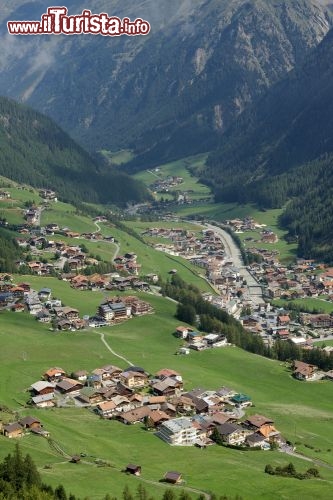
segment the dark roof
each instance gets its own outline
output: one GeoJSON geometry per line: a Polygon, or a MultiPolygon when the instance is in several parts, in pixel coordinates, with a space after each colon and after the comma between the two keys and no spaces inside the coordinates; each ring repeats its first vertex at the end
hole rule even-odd
{"type": "Polygon", "coordinates": [[[141,466],[140,465],[132,464],[131,463],[126,466],[126,471],[135,471],[133,472],[140,470],[141,470],[141,466]]]}
{"type": "Polygon", "coordinates": [[[182,395],[190,399],[193,403],[194,404],[197,411],[206,411],[208,408],[208,403],[202,399],[195,396],[190,393],[185,393],[182,395]]]}
{"type": "Polygon", "coordinates": [[[40,424],[40,420],[36,418],[30,416],[26,416],[28,417],[25,417],[20,420],[19,419],[19,424],[23,426],[28,426],[34,424],[32,423],[36,423],[40,424]]]}
{"type": "Polygon", "coordinates": [[[125,372],[132,371],[134,372],[145,373],[145,371],[142,367],[136,366],[130,366],[128,367],[122,371],[125,372]]]}
{"type": "Polygon", "coordinates": [[[175,482],[179,481],[181,478],[181,473],[174,471],[170,471],[165,474],[164,478],[166,481],[175,482]]]}
{"type": "Polygon", "coordinates": [[[248,423],[253,426],[259,428],[263,425],[266,424],[270,424],[274,423],[274,421],[264,416],[260,415],[254,415],[247,418],[246,423],[248,423]]]}
{"type": "Polygon", "coordinates": [[[236,431],[242,429],[238,425],[230,423],[226,423],[219,425],[217,428],[220,435],[229,435],[236,431]]]}
{"type": "Polygon", "coordinates": [[[246,438],[246,441],[252,443],[259,443],[265,440],[265,437],[258,433],[254,433],[246,438]]]}
{"type": "Polygon", "coordinates": [[[9,424],[4,426],[3,429],[8,433],[9,433],[13,432],[17,430],[21,430],[22,432],[22,428],[20,424],[16,422],[15,423],[9,424]]]}

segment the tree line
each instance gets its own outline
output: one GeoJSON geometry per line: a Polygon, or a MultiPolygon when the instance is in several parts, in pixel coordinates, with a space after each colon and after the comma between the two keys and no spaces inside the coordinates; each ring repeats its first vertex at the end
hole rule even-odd
{"type": "Polygon", "coordinates": [[[263,356],[272,359],[283,361],[290,361],[297,360],[316,365],[321,369],[325,371],[333,369],[333,355],[318,348],[308,350],[289,342],[278,340],[271,346],[264,343],[263,339],[258,335],[244,329],[240,322],[234,318],[225,311],[216,307],[203,299],[200,290],[191,284],[188,284],[177,275],[173,275],[170,281],[162,284],[161,293],[178,301],[176,313],[177,319],[209,333],[213,332],[222,334],[227,338],[228,342],[237,346],[249,352],[263,356]]]}
{"type": "MultiPolygon", "coordinates": [[[[80,498],[71,493],[66,492],[65,488],[61,484],[55,488],[43,483],[40,475],[34,462],[29,454],[23,456],[18,444],[16,444],[13,454],[8,454],[0,464],[0,500],[80,500],[80,498]]],[[[104,496],[104,500],[193,500],[193,495],[189,495],[185,490],[181,490],[179,493],[169,488],[164,492],[162,497],[151,496],[140,482],[135,492],[132,492],[127,485],[124,488],[121,497],[108,493],[104,496]]],[[[209,500],[233,500],[225,495],[219,496],[211,494],[209,500]]],[[[201,494],[197,496],[197,500],[205,500],[205,495],[201,494]]],[[[240,496],[236,496],[234,500],[242,500],[240,496]]],[[[88,495],[83,500],[89,500],[88,495]]]]}

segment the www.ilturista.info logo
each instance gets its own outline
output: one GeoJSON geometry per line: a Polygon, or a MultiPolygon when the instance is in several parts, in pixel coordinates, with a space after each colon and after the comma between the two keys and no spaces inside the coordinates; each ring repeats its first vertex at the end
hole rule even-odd
{"type": "Polygon", "coordinates": [[[114,16],[110,17],[107,13],[94,14],[88,9],[82,11],[82,15],[74,15],[68,16],[68,9],[65,7],[48,7],[47,13],[42,15],[40,21],[8,21],[7,26],[9,34],[16,35],[24,35],[63,34],[67,35],[84,34],[90,34],[108,36],[118,36],[125,35],[129,36],[146,35],[150,32],[150,23],[138,17],[133,21],[126,17],[122,19],[114,16]]]}

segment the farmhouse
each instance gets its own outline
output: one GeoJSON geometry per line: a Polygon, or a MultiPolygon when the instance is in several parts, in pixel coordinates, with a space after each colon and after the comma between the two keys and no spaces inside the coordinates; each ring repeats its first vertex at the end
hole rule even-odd
{"type": "Polygon", "coordinates": [[[46,371],[43,376],[46,380],[50,382],[54,382],[59,381],[62,377],[66,375],[65,371],[61,368],[57,367],[53,367],[46,371]]]}
{"type": "Polygon", "coordinates": [[[23,433],[23,429],[21,425],[19,423],[15,422],[15,423],[4,425],[2,431],[4,436],[9,438],[13,438],[22,437],[23,433]]]}
{"type": "Polygon", "coordinates": [[[78,381],[74,379],[67,378],[63,378],[61,381],[57,382],[56,387],[57,390],[63,394],[67,394],[80,391],[83,387],[83,384],[78,381]]]}
{"type": "Polygon", "coordinates": [[[34,429],[39,428],[41,427],[41,423],[39,419],[32,417],[28,416],[23,418],[17,422],[20,424],[22,428],[27,429],[34,429]]]}
{"type": "Polygon", "coordinates": [[[31,385],[30,389],[35,396],[50,394],[53,394],[55,389],[55,384],[44,381],[37,381],[37,382],[31,385]]]}
{"type": "Polygon", "coordinates": [[[315,377],[316,372],[318,371],[318,367],[315,365],[309,364],[299,361],[295,360],[293,364],[293,376],[299,380],[313,380],[315,377]]]}
{"type": "Polygon", "coordinates": [[[98,414],[99,414],[104,418],[109,418],[113,415],[116,408],[116,404],[112,401],[106,401],[100,403],[96,406],[96,410],[98,414]]]}

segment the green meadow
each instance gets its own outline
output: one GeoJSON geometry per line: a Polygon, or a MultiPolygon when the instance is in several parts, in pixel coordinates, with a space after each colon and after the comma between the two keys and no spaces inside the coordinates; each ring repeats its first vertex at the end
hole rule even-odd
{"type": "Polygon", "coordinates": [[[72,205],[65,203],[61,202],[57,202],[51,204],[49,208],[43,210],[41,218],[41,225],[45,226],[50,223],[56,223],[62,228],[66,227],[75,232],[91,232],[96,231],[96,227],[92,220],[85,216],[78,214],[76,208],[72,205]]]}
{"type": "MultiPolygon", "coordinates": [[[[163,367],[175,368],[182,374],[186,389],[197,387],[215,389],[225,385],[250,395],[255,406],[247,412],[264,414],[274,420],[276,426],[286,438],[297,444],[297,450],[332,466],[333,432],[332,383],[328,381],[305,383],[294,380],[284,364],[256,356],[233,347],[191,353],[187,356],[174,355],[183,342],[172,335],[179,322],[173,317],[176,307],[175,302],[144,293],[139,295],[153,305],[155,314],[133,319],[114,327],[76,332],[51,332],[48,325],[40,325],[27,313],[0,313],[0,401],[21,415],[34,414],[40,419],[53,438],[67,454],[85,453],[87,463],[97,458],[107,461],[111,467],[97,467],[93,464],[72,464],[51,449],[45,439],[34,436],[24,437],[20,442],[24,453],[29,452],[36,461],[44,480],[54,486],[62,482],[68,491],[92,499],[101,500],[107,492],[118,496],[127,482],[134,490],[138,483],[137,479],[127,477],[119,471],[129,462],[139,463],[142,467],[144,480],[158,481],[167,470],[178,470],[184,474],[186,486],[232,496],[239,494],[245,499],[261,498],[268,499],[330,498],[333,481],[333,472],[328,468],[320,467],[321,480],[300,481],[295,479],[268,476],[263,472],[266,464],[285,465],[292,460],[297,470],[305,471],[312,463],[276,452],[244,452],[213,446],[205,450],[194,448],[172,448],[144,429],[142,425],[126,426],[117,422],[102,421],[89,410],[72,408],[31,411],[23,406],[28,398],[27,388],[51,366],[60,366],[69,372],[80,369],[91,370],[110,362],[124,368],[126,363],[109,352],[101,341],[101,333],[114,351],[152,373],[163,367]],[[52,467],[44,470],[45,465],[52,467]]],[[[44,286],[51,286],[60,297],[86,312],[90,311],[89,301],[100,301],[101,294],[74,291],[60,281],[58,290],[55,280],[44,286]]],[[[14,442],[0,436],[0,457],[13,450],[14,442]]],[[[157,493],[156,487],[147,484],[147,490],[157,493]]]]}
{"type": "Polygon", "coordinates": [[[278,307],[282,307],[287,308],[291,305],[294,305],[300,308],[300,310],[317,310],[324,313],[329,313],[333,312],[333,304],[332,302],[317,298],[306,298],[302,299],[292,299],[294,300],[278,299],[272,301],[272,304],[278,307]]]}
{"type": "MultiPolygon", "coordinates": [[[[194,200],[206,199],[211,196],[211,192],[209,188],[199,182],[196,173],[203,166],[207,156],[206,154],[202,154],[161,165],[158,168],[142,171],[134,175],[136,179],[140,180],[149,186],[156,181],[165,179],[170,176],[177,176],[183,178],[183,182],[170,190],[174,191],[190,191],[190,198],[194,200]]],[[[158,193],[157,199],[168,197],[168,193],[158,193]]]]}

